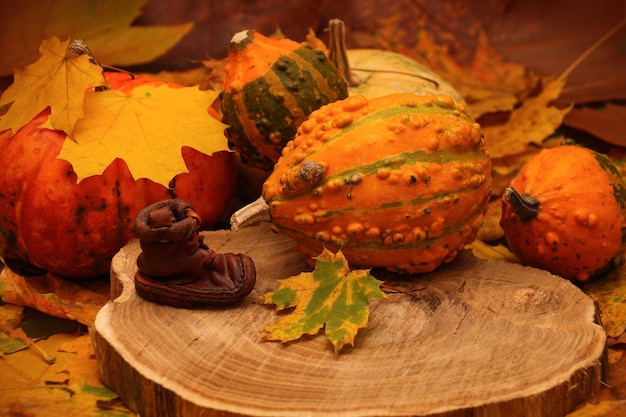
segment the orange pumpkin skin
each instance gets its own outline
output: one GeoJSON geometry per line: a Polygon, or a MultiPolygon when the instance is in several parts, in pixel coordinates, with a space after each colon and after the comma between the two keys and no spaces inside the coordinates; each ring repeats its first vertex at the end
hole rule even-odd
{"type": "MultiPolygon", "coordinates": [[[[32,266],[59,275],[74,278],[92,278],[108,273],[112,257],[133,235],[132,228],[137,212],[150,203],[173,197],[184,199],[193,204],[203,219],[203,227],[210,228],[218,221],[233,194],[236,171],[236,160],[231,152],[218,152],[210,156],[188,147],[181,148],[189,173],[178,174],[172,181],[170,189],[146,179],[134,180],[125,162],[120,159],[114,160],[102,174],[86,178],[79,183],[70,163],[57,157],[66,138],[65,132],[40,128],[49,116],[49,110],[45,110],[11,137],[11,130],[0,132],[0,247],[0,253],[7,262],[17,267],[32,266]]],[[[133,88],[138,85],[161,82],[139,76],[132,80],[126,74],[113,73],[106,76],[112,88],[133,88]]]]}
{"type": "Polygon", "coordinates": [[[571,280],[586,281],[589,277],[600,274],[621,261],[625,249],[626,217],[626,189],[619,173],[606,156],[579,146],[565,145],[541,151],[531,159],[511,182],[502,199],[502,215],[500,223],[511,251],[517,255],[524,264],[544,269],[571,280]],[[536,207],[530,211],[518,207],[520,203],[515,192],[527,201],[534,202],[536,207]]]}
{"type": "Polygon", "coordinates": [[[269,206],[273,229],[296,240],[301,251],[311,257],[319,256],[323,247],[342,251],[352,267],[381,267],[399,273],[414,274],[432,271],[443,263],[450,262],[465,245],[473,241],[487,210],[491,187],[491,162],[482,142],[483,135],[480,126],[471,119],[463,106],[456,103],[448,96],[393,94],[368,100],[363,96],[353,96],[321,107],[302,123],[294,140],[287,144],[281,157],[263,187],[263,197],[269,206]]]}

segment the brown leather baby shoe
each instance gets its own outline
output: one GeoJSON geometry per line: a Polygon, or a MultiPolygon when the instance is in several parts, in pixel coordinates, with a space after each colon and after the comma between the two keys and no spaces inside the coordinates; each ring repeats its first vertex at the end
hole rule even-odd
{"type": "Polygon", "coordinates": [[[255,266],[251,258],[245,254],[216,253],[203,243],[203,237],[199,232],[200,218],[191,206],[183,200],[172,199],[155,203],[143,209],[137,216],[134,230],[139,240],[142,251],[137,260],[138,271],[135,276],[135,289],[140,296],[148,300],[162,304],[176,307],[191,308],[202,306],[221,306],[234,304],[240,301],[252,291],[256,280],[255,266]]]}

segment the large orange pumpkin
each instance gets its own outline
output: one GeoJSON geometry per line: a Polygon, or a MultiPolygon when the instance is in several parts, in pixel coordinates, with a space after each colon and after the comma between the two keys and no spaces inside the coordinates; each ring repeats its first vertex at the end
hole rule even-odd
{"type": "MultiPolygon", "coordinates": [[[[150,203],[169,198],[181,198],[191,203],[202,217],[204,229],[216,224],[233,195],[236,170],[234,154],[224,151],[209,156],[189,147],[182,147],[182,154],[189,172],[177,175],[172,179],[169,189],[150,180],[133,178],[125,162],[120,159],[114,160],[102,174],[86,178],[79,183],[70,163],[57,157],[66,138],[65,132],[41,128],[51,113],[47,109],[13,135],[10,130],[0,132],[0,253],[7,263],[15,267],[31,266],[63,276],[77,278],[90,278],[108,273],[112,257],[133,236],[132,227],[137,212],[150,203]]],[[[133,78],[123,73],[110,73],[105,75],[110,86],[121,91],[130,91],[139,85],[164,83],[156,79],[137,76],[133,78]]]]}

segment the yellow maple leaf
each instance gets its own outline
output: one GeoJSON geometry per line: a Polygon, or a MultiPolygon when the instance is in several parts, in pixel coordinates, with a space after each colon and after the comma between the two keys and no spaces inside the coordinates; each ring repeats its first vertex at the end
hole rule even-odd
{"type": "Polygon", "coordinates": [[[172,178],[177,174],[188,172],[181,150],[183,146],[188,146],[208,155],[229,148],[223,132],[226,126],[211,116],[206,109],[217,99],[218,92],[191,87],[176,88],[165,85],[141,85],[128,94],[114,90],[96,92],[86,95],[84,102],[85,117],[77,122],[72,140],[66,140],[58,157],[71,163],[79,181],[89,176],[101,174],[110,163],[118,157],[124,160],[135,179],[148,178],[167,187],[172,178]]]}
{"type": "Polygon", "coordinates": [[[43,41],[40,46],[40,58],[32,64],[15,71],[13,84],[8,88],[0,98],[0,107],[11,104],[8,111],[0,120],[0,131],[10,129],[14,133],[29,122],[48,106],[52,109],[49,124],[52,128],[71,134],[77,120],[83,117],[83,99],[87,90],[96,86],[106,85],[102,68],[90,62],[90,57],[86,55],[67,57],[70,40],[62,41],[58,38],[53,36],[43,41]]]}
{"type": "Polygon", "coordinates": [[[557,79],[546,84],[541,92],[536,96],[526,99],[519,107],[512,111],[506,123],[492,126],[483,126],[488,151],[493,159],[524,152],[530,143],[541,145],[542,141],[552,134],[562,123],[564,117],[571,110],[571,106],[562,109],[551,105],[554,100],[559,97],[565,82],[563,79],[557,79]]]}
{"type": "Polygon", "coordinates": [[[104,1],[60,0],[49,1],[33,0],[22,0],[10,2],[2,2],[0,8],[0,25],[2,32],[0,39],[0,49],[2,57],[0,61],[0,75],[10,75],[13,69],[23,67],[37,58],[37,49],[41,40],[52,35],[84,39],[102,64],[125,67],[148,63],[161,56],[173,47],[192,30],[194,23],[190,22],[173,25],[138,25],[134,24],[147,6],[150,0],[108,0],[104,1]]]}

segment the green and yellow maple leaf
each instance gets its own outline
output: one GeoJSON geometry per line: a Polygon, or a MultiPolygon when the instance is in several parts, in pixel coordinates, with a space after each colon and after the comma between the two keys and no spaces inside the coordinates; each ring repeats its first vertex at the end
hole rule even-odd
{"type": "Polygon", "coordinates": [[[40,48],[40,56],[37,61],[21,69],[15,70],[14,83],[0,96],[0,107],[9,106],[8,111],[0,119],[0,131],[11,128],[12,134],[30,122],[33,118],[47,107],[52,108],[49,123],[52,128],[64,131],[70,136],[78,119],[83,118],[83,99],[88,89],[106,84],[101,67],[90,62],[90,57],[86,55],[68,56],[68,48],[70,40],[62,41],[54,36],[42,41],[40,48]]]}
{"type": "Polygon", "coordinates": [[[280,317],[276,323],[265,328],[267,335],[266,339],[286,342],[298,339],[305,334],[313,335],[318,333],[323,327],[326,335],[333,345],[336,354],[347,344],[353,345],[358,330],[367,326],[369,315],[368,300],[385,298],[384,293],[379,289],[382,282],[370,275],[369,270],[350,270],[348,263],[341,251],[334,253],[325,248],[317,258],[314,271],[281,280],[279,287],[276,291],[264,294],[265,304],[275,304],[278,311],[294,307],[293,311],[280,317]]]}
{"type": "Polygon", "coordinates": [[[215,152],[229,149],[224,133],[225,125],[210,115],[207,109],[216,99],[219,93],[212,90],[201,90],[197,87],[171,87],[167,85],[141,85],[128,94],[113,89],[89,94],[84,99],[85,116],[77,122],[72,140],[66,140],[58,157],[71,163],[79,181],[89,176],[101,174],[116,157],[124,160],[135,179],[148,178],[167,187],[172,178],[177,174],[188,172],[181,150],[184,145],[209,155],[215,152]]]}

